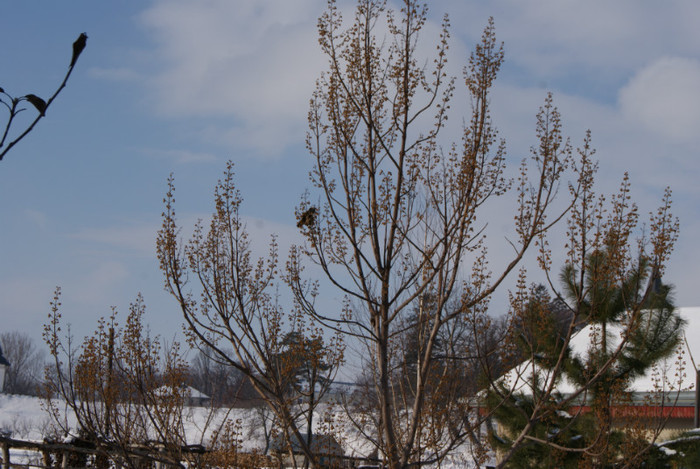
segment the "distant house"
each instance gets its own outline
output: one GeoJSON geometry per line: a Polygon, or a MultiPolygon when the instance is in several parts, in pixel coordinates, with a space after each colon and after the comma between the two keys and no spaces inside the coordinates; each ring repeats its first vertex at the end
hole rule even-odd
{"type": "MultiPolygon", "coordinates": [[[[196,406],[205,407],[209,406],[211,402],[211,398],[198,390],[190,386],[183,386],[182,391],[180,395],[184,397],[184,404],[188,406],[196,406]]],[[[162,386],[156,390],[156,395],[165,396],[172,394],[172,389],[168,386],[162,386]]]]}
{"type": "MultiPolygon", "coordinates": [[[[623,418],[630,416],[652,419],[668,418],[664,432],[659,436],[661,441],[675,431],[692,429],[700,425],[696,411],[696,395],[700,382],[695,382],[698,378],[697,367],[700,367],[700,307],[678,309],[681,316],[686,322],[684,341],[678,353],[659,361],[646,375],[637,378],[628,386],[631,393],[631,402],[613,407],[613,417],[623,418]]],[[[552,378],[545,369],[528,360],[512,369],[502,378],[512,390],[528,394],[532,392],[532,377],[535,372],[548,382],[552,378]]],[[[573,336],[571,340],[572,353],[583,354],[589,346],[593,327],[588,325],[573,336]]],[[[576,386],[564,376],[556,386],[556,390],[564,396],[569,395],[576,390],[576,386]]],[[[588,406],[586,401],[573,405],[570,411],[588,411],[588,406]]],[[[621,331],[609,331],[611,340],[619,340],[621,331]]]]}
{"type": "Polygon", "coordinates": [[[211,398],[207,395],[196,389],[190,386],[186,386],[186,401],[187,405],[205,407],[209,406],[211,402],[211,398]]]}
{"type": "Polygon", "coordinates": [[[9,361],[6,359],[2,351],[2,349],[0,346],[0,392],[2,392],[4,388],[5,375],[7,370],[7,369],[10,365],[9,361]]]}

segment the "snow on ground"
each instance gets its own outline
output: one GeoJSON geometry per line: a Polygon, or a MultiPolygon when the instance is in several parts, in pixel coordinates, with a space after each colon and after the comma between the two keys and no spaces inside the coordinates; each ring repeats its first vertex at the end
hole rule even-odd
{"type": "Polygon", "coordinates": [[[45,435],[50,435],[54,428],[47,413],[41,406],[41,399],[35,397],[14,395],[0,394],[0,431],[7,436],[17,439],[21,439],[37,441],[41,441],[45,435]]]}
{"type": "MultiPolygon", "coordinates": [[[[12,438],[35,441],[41,441],[46,437],[62,437],[58,428],[44,409],[42,399],[35,397],[15,395],[0,394],[0,432],[12,438]]],[[[225,418],[235,421],[240,421],[242,446],[244,450],[264,449],[264,435],[255,409],[233,409],[229,411],[217,411],[214,415],[210,415],[210,409],[201,407],[190,407],[185,409],[184,419],[186,432],[191,443],[199,443],[208,438],[213,430],[217,428],[225,418]]],[[[73,413],[69,410],[62,409],[60,401],[54,401],[64,413],[68,426],[72,429],[76,428],[77,422],[73,413]]]]}
{"type": "MultiPolygon", "coordinates": [[[[242,451],[265,451],[265,439],[259,411],[255,409],[242,409],[220,410],[212,416],[209,408],[199,407],[190,407],[185,410],[184,420],[188,439],[191,444],[206,443],[213,430],[219,426],[225,418],[240,423],[240,439],[242,451]]],[[[58,438],[62,436],[42,406],[42,399],[34,397],[0,394],[0,432],[12,438],[25,440],[40,441],[47,436],[58,438]]],[[[361,457],[369,455],[372,451],[372,446],[354,426],[340,415],[329,412],[330,407],[320,409],[315,418],[314,431],[318,433],[327,433],[329,429],[331,433],[337,436],[343,447],[347,456],[361,457]]],[[[468,446],[464,445],[440,466],[444,469],[451,469],[475,467],[468,446]]],[[[11,460],[27,462],[32,458],[37,459],[37,455],[13,450],[11,460]]],[[[71,428],[76,428],[76,420],[72,412],[66,412],[66,420],[71,428]]]]}

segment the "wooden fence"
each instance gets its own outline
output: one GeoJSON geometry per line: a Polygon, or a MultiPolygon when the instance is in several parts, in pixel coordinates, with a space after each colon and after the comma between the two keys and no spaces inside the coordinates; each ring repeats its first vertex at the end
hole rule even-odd
{"type": "MultiPolygon", "coordinates": [[[[109,461],[115,462],[127,455],[132,461],[142,461],[144,464],[131,464],[136,466],[153,467],[157,469],[162,469],[168,467],[184,467],[181,463],[165,457],[162,444],[154,443],[147,445],[135,445],[125,449],[112,448],[105,446],[97,448],[93,443],[83,440],[76,440],[72,442],[53,442],[49,441],[39,442],[14,439],[4,436],[0,436],[0,445],[2,449],[2,464],[1,469],[7,469],[23,467],[35,467],[45,469],[67,469],[75,467],[87,467],[88,456],[104,462],[92,464],[90,466],[119,467],[120,464],[111,465],[109,461]],[[41,463],[13,462],[11,456],[11,449],[30,451],[40,455],[41,463]]],[[[202,455],[208,451],[200,445],[181,446],[180,451],[193,455],[202,455]]]]}
{"type": "MultiPolygon", "coordinates": [[[[49,441],[39,442],[15,439],[0,435],[0,444],[2,451],[0,469],[36,468],[43,469],[72,469],[89,467],[110,468],[125,466],[121,461],[128,457],[130,467],[161,469],[172,468],[194,468],[201,467],[202,457],[207,456],[211,457],[208,461],[218,467],[252,468],[267,467],[277,467],[282,464],[282,460],[259,454],[237,453],[233,459],[228,455],[222,455],[224,460],[217,460],[217,451],[211,451],[200,445],[191,445],[178,448],[181,453],[188,455],[188,464],[168,458],[164,452],[164,445],[156,442],[151,442],[145,445],[135,445],[125,448],[102,446],[98,448],[95,444],[85,440],[77,440],[69,442],[57,442],[49,441]],[[11,453],[12,449],[29,451],[35,453],[35,462],[18,461],[19,457],[13,463],[11,453]]],[[[328,455],[332,462],[327,466],[334,468],[381,467],[381,463],[376,458],[359,458],[346,456],[328,455]]]]}

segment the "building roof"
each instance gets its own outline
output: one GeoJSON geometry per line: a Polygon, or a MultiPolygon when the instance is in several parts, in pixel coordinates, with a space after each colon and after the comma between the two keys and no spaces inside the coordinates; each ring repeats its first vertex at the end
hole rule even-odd
{"type": "MultiPolygon", "coordinates": [[[[684,307],[677,310],[686,322],[684,333],[684,341],[679,348],[678,353],[659,361],[645,375],[637,377],[630,385],[629,390],[639,395],[647,395],[654,392],[662,391],[666,393],[687,392],[694,391],[695,383],[695,369],[700,366],[700,307],[684,307]]],[[[528,394],[532,393],[532,377],[535,372],[541,377],[542,381],[539,385],[541,389],[549,384],[553,378],[548,370],[536,364],[531,359],[514,368],[504,375],[503,382],[511,389],[528,394]]],[[[589,347],[592,336],[597,333],[593,325],[587,325],[573,336],[570,343],[573,354],[585,355],[589,347]]],[[[555,390],[564,395],[571,394],[577,391],[577,386],[564,376],[556,385],[555,390]]],[[[614,344],[618,344],[622,336],[620,327],[609,330],[609,339],[614,344]]]]}
{"type": "MultiPolygon", "coordinates": [[[[193,399],[210,399],[210,397],[198,390],[190,386],[183,385],[181,389],[181,395],[186,398],[193,399]]],[[[156,395],[160,395],[165,396],[173,393],[171,386],[163,385],[155,390],[156,395]]]]}

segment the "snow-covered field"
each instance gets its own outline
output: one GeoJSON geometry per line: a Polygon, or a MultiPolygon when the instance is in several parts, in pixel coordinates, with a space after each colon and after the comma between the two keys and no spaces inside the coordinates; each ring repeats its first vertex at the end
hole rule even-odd
{"type": "MultiPolygon", "coordinates": [[[[256,409],[232,409],[228,411],[219,411],[212,419],[208,408],[192,407],[185,410],[185,430],[190,444],[206,443],[209,436],[225,417],[239,424],[241,451],[265,451],[265,437],[260,414],[256,409]]],[[[0,394],[0,433],[15,439],[41,441],[47,436],[62,438],[63,436],[42,406],[42,400],[34,397],[0,394]]],[[[331,432],[338,436],[347,456],[361,457],[368,456],[372,449],[371,444],[349,423],[344,423],[335,417],[328,421],[328,409],[322,409],[315,418],[315,432],[324,433],[328,432],[328,426],[332,422],[331,432]]],[[[440,468],[451,469],[475,467],[467,447],[456,451],[454,456],[441,464],[440,468]]],[[[38,461],[38,455],[33,455],[28,452],[13,450],[11,457],[12,461],[28,463],[31,459],[38,461]]],[[[75,417],[67,411],[65,420],[73,429],[76,425],[75,417]]]]}
{"type": "MultiPolygon", "coordinates": [[[[0,431],[11,438],[35,441],[41,441],[46,437],[62,437],[61,431],[44,409],[42,399],[28,396],[0,394],[0,431]]],[[[191,444],[200,443],[210,435],[212,430],[216,428],[224,417],[241,423],[241,431],[242,449],[251,450],[260,446],[264,447],[264,436],[261,425],[257,424],[260,420],[254,409],[233,409],[228,412],[218,412],[211,418],[210,409],[199,407],[185,408],[185,430],[191,444]]],[[[69,410],[64,412],[67,424],[71,429],[75,429],[77,422],[73,413],[69,410]]],[[[56,405],[63,411],[60,401],[54,401],[56,405]]]]}
{"type": "Polygon", "coordinates": [[[0,430],[3,434],[12,438],[26,440],[41,441],[43,437],[50,434],[54,429],[50,421],[49,415],[45,412],[41,405],[41,400],[35,397],[0,394],[0,430]]]}

